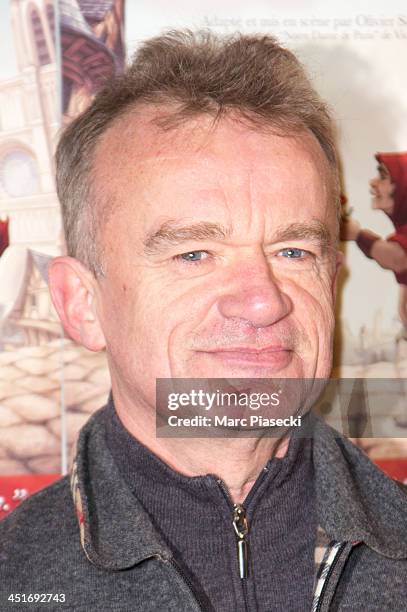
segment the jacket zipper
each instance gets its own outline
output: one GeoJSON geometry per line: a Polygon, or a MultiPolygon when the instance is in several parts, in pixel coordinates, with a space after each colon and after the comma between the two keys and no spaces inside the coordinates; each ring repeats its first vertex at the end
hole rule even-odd
{"type": "MultiPolygon", "coordinates": [[[[233,504],[228,490],[222,480],[218,479],[217,481],[230,506],[232,507],[232,523],[237,541],[237,554],[239,573],[242,589],[245,609],[249,610],[248,602],[247,585],[246,580],[249,574],[249,547],[248,540],[249,526],[246,509],[242,504],[233,504]]],[[[262,474],[250,491],[245,500],[245,505],[249,504],[257,489],[268,471],[265,467],[262,474]]]]}
{"type": "MultiPolygon", "coordinates": [[[[239,569],[239,575],[241,582],[245,611],[249,611],[248,602],[246,579],[248,575],[248,544],[246,539],[248,532],[248,524],[246,515],[246,511],[242,505],[233,503],[228,490],[222,479],[217,479],[217,482],[227,501],[232,510],[232,523],[234,532],[237,539],[237,553],[239,569]]],[[[250,498],[251,491],[246,499],[250,498]]]]}
{"type": "Polygon", "coordinates": [[[248,577],[248,543],[247,539],[249,528],[245,508],[240,504],[234,504],[233,517],[233,526],[237,539],[237,548],[239,571],[239,575],[242,580],[248,577]]]}
{"type": "MultiPolygon", "coordinates": [[[[247,593],[245,580],[248,576],[248,561],[249,555],[247,537],[249,529],[245,508],[240,504],[233,504],[228,491],[222,480],[218,479],[218,483],[227,500],[233,507],[232,522],[234,531],[237,538],[237,551],[239,570],[239,575],[242,582],[242,586],[245,609],[248,610],[247,593]]],[[[189,588],[194,598],[198,605],[199,609],[205,612],[205,607],[202,601],[196,592],[193,584],[189,578],[174,559],[170,558],[168,561],[189,588]]],[[[246,500],[250,498],[253,493],[253,488],[246,500]]]]}
{"type": "Polygon", "coordinates": [[[247,537],[249,532],[249,526],[245,508],[240,504],[234,504],[233,515],[233,526],[237,539],[237,551],[239,570],[239,574],[241,581],[245,609],[248,610],[248,602],[246,578],[248,577],[248,556],[249,554],[247,537]]]}
{"type": "MultiPolygon", "coordinates": [[[[239,575],[242,580],[248,577],[248,570],[249,548],[247,536],[249,532],[249,526],[245,507],[241,504],[233,504],[229,492],[221,479],[218,479],[217,481],[230,506],[233,508],[232,521],[234,531],[237,538],[237,550],[239,569],[239,575]]],[[[255,492],[258,488],[263,480],[269,469],[265,468],[255,484],[250,491],[245,500],[246,507],[250,502],[255,492]]]]}
{"type": "Polygon", "coordinates": [[[325,593],[331,576],[343,551],[346,546],[347,542],[344,542],[339,548],[334,558],[326,576],[319,598],[319,600],[315,612],[320,612],[322,606],[325,593]]]}

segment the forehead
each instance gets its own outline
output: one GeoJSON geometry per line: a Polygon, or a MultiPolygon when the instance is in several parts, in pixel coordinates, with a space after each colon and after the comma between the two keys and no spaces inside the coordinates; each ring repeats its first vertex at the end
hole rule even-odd
{"type": "Polygon", "coordinates": [[[277,206],[281,209],[291,204],[288,215],[323,216],[334,206],[330,203],[332,176],[328,161],[318,142],[313,135],[305,131],[291,136],[280,136],[270,131],[259,131],[231,118],[222,119],[214,127],[212,118],[202,117],[174,129],[164,130],[153,122],[158,114],[148,111],[136,112],[120,119],[105,133],[97,147],[94,162],[94,174],[97,184],[103,185],[104,195],[117,211],[128,203],[139,220],[146,215],[162,213],[177,213],[181,216],[201,214],[210,219],[221,211],[241,211],[245,204],[270,210],[277,206]]]}

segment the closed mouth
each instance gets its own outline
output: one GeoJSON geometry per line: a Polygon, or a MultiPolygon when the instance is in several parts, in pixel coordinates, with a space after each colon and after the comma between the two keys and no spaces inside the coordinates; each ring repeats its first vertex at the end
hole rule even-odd
{"type": "Polygon", "coordinates": [[[293,350],[283,346],[274,345],[261,348],[247,347],[238,346],[236,347],[225,347],[202,351],[203,352],[210,355],[219,360],[228,363],[232,362],[243,365],[256,365],[265,367],[276,366],[283,366],[288,364],[292,356],[293,350]]]}

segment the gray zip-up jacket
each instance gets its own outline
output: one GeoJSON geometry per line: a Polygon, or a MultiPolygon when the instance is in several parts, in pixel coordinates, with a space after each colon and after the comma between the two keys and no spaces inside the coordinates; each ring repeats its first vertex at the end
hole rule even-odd
{"type": "MultiPolygon", "coordinates": [[[[77,612],[198,612],[204,608],[195,595],[194,588],[176,565],[171,552],[158,535],[144,509],[123,481],[106,446],[103,422],[97,412],[81,431],[71,482],[66,478],[34,495],[0,523],[0,612],[23,610],[69,610],[77,612]]],[[[320,525],[315,553],[316,573],[313,611],[407,612],[407,494],[404,488],[389,479],[365,457],[360,450],[320,421],[316,421],[313,431],[313,451],[318,512],[320,525]]]]}

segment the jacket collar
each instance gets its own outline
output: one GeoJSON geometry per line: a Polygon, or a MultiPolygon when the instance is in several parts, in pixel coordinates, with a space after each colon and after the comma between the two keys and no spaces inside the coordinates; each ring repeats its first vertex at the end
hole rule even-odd
{"type": "MultiPolygon", "coordinates": [[[[407,558],[407,540],[404,535],[407,522],[407,495],[403,488],[389,479],[353,444],[318,419],[313,419],[313,454],[319,523],[329,539],[341,542],[362,542],[379,553],[391,558],[407,558]]],[[[155,529],[148,515],[123,480],[106,445],[103,413],[103,409],[92,416],[80,433],[71,475],[71,486],[80,528],[81,542],[87,558],[95,565],[106,569],[117,570],[129,568],[150,557],[171,558],[172,554],[155,529]]]]}
{"type": "Polygon", "coordinates": [[[380,554],[392,558],[407,558],[407,540],[406,536],[407,514],[407,494],[404,486],[390,479],[376,466],[368,458],[363,452],[347,439],[315,417],[313,436],[313,457],[316,483],[317,505],[320,525],[332,540],[344,542],[362,542],[380,554]]]}
{"type": "Polygon", "coordinates": [[[147,514],[123,480],[106,445],[104,423],[101,410],[93,415],[82,429],[77,444],[76,455],[71,474],[71,486],[78,519],[82,546],[88,559],[96,566],[112,570],[126,569],[150,557],[156,556],[165,559],[170,559],[173,555],[154,528],[147,514]]]}

